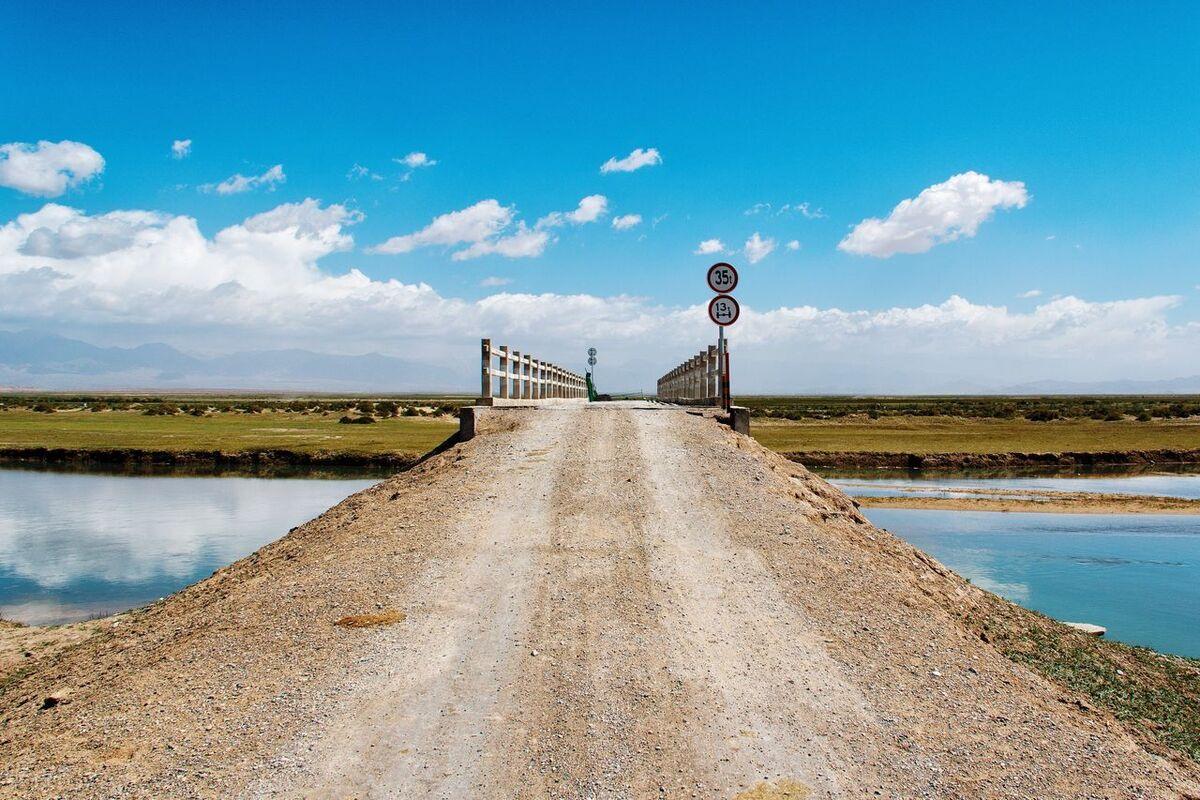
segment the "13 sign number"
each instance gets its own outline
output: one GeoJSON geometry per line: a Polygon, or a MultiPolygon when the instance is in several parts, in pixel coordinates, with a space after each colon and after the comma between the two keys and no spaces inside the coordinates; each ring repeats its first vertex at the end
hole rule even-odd
{"type": "Polygon", "coordinates": [[[728,326],[736,322],[740,314],[740,308],[738,302],[730,295],[719,295],[711,300],[708,309],[710,319],[719,326],[728,326]]]}
{"type": "Polygon", "coordinates": [[[729,263],[719,262],[710,267],[707,274],[707,282],[710,289],[719,294],[726,294],[731,292],[736,288],[738,281],[738,274],[735,268],[729,263]]]}

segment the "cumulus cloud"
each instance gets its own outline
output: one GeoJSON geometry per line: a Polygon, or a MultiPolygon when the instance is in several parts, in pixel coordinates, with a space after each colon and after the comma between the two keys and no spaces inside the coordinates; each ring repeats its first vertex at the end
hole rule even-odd
{"type": "Polygon", "coordinates": [[[411,152],[402,158],[397,158],[393,160],[399,163],[403,164],[411,169],[415,169],[434,166],[440,163],[436,160],[430,159],[425,152],[411,152]]]}
{"type": "Polygon", "coordinates": [[[0,186],[8,187],[29,195],[44,197],[57,197],[100,174],[104,170],[105,161],[97,151],[83,143],[65,140],[60,142],[38,141],[36,145],[17,142],[0,145],[0,186]]]}
{"type": "Polygon", "coordinates": [[[200,187],[202,191],[225,195],[244,193],[264,186],[269,191],[274,191],[276,184],[286,182],[286,177],[281,164],[276,164],[260,175],[254,176],[245,176],[238,173],[217,184],[204,184],[200,187]]]}
{"type": "Polygon", "coordinates": [[[797,240],[792,240],[786,243],[787,249],[791,251],[797,251],[801,249],[801,243],[797,240]]]}
{"type": "Polygon", "coordinates": [[[184,139],[182,140],[174,140],[172,146],[172,157],[178,160],[183,159],[190,155],[192,146],[192,139],[184,139]]]}
{"type": "Polygon", "coordinates": [[[611,224],[614,229],[621,230],[625,230],[640,225],[643,221],[641,215],[637,214],[627,214],[614,217],[611,224]]]}
{"type": "Polygon", "coordinates": [[[627,157],[620,159],[611,156],[600,168],[600,173],[605,174],[616,172],[631,172],[643,167],[657,165],[662,163],[662,158],[657,148],[635,148],[627,157]]]}
{"type": "MultiPolygon", "coordinates": [[[[191,217],[132,210],[93,215],[52,203],[0,226],[0,327],[43,327],[90,338],[135,337],[200,350],[282,346],[315,348],[327,352],[386,352],[410,354],[448,365],[462,364],[463,387],[477,377],[478,337],[487,335],[550,359],[571,358],[602,332],[621,389],[652,386],[655,377],[708,342],[712,332],[703,305],[667,306],[639,296],[501,292],[473,301],[443,295],[427,284],[373,279],[355,268],[338,275],[321,266],[322,258],[353,248],[352,228],[363,216],[352,209],[311,199],[267,210],[207,237],[191,217]]],[[[1200,346],[1200,323],[1172,324],[1168,318],[1183,300],[1175,295],[1096,301],[1067,296],[1046,301],[1023,313],[954,296],[939,303],[872,310],[786,306],[758,309],[745,304],[734,331],[742,390],[798,391],[831,388],[838,375],[851,375],[850,389],[929,391],[931,377],[950,375],[959,382],[1014,382],[1049,377],[1065,380],[1176,376],[1200,346]],[[806,383],[797,386],[776,366],[803,344],[806,355],[806,383]],[[890,379],[887,364],[904,364],[890,379]]]]}
{"type": "Polygon", "coordinates": [[[552,212],[537,221],[536,228],[541,229],[559,227],[568,223],[577,225],[595,222],[607,213],[608,207],[608,200],[604,195],[594,194],[582,198],[574,211],[568,212],[552,212]]]}
{"type": "Polygon", "coordinates": [[[480,287],[489,288],[499,287],[508,285],[513,282],[511,278],[496,276],[490,276],[478,282],[480,287]]]}
{"type": "Polygon", "coordinates": [[[549,230],[566,224],[579,225],[594,222],[607,213],[607,199],[602,195],[590,195],[582,199],[575,210],[568,212],[554,212],[542,218],[531,228],[523,221],[516,219],[516,206],[504,206],[494,199],[483,200],[467,208],[435,217],[425,228],[410,234],[392,237],[366,251],[373,254],[394,254],[410,252],[420,247],[439,246],[451,248],[468,245],[453,252],[451,258],[460,261],[495,254],[510,258],[530,258],[540,256],[554,239],[549,230]]]}
{"type": "Polygon", "coordinates": [[[719,254],[725,252],[726,249],[724,243],[719,238],[710,238],[712,239],[701,240],[693,254],[702,255],[719,254]]]}
{"type": "Polygon", "coordinates": [[[379,254],[394,254],[410,252],[419,247],[438,245],[453,246],[470,243],[477,243],[498,235],[514,221],[515,207],[502,205],[495,199],[486,199],[464,209],[437,216],[424,228],[411,234],[392,237],[367,251],[379,254]]]}
{"type": "Polygon", "coordinates": [[[991,217],[997,209],[1024,208],[1029,198],[1024,182],[995,180],[974,171],[969,171],[924,189],[917,197],[901,201],[885,219],[869,218],[862,221],[839,243],[838,249],[851,254],[887,258],[898,253],[912,254],[926,252],[936,245],[975,235],[980,225],[991,217]]]}
{"type": "Polygon", "coordinates": [[[496,254],[509,258],[531,258],[541,256],[550,240],[550,234],[543,230],[529,229],[524,222],[519,222],[514,233],[507,235],[475,242],[465,249],[452,254],[452,260],[469,260],[487,255],[496,254]]]}
{"type": "Polygon", "coordinates": [[[772,253],[776,248],[777,244],[775,239],[761,237],[759,233],[755,232],[746,241],[744,245],[743,252],[749,263],[753,264],[757,263],[772,253]]]}

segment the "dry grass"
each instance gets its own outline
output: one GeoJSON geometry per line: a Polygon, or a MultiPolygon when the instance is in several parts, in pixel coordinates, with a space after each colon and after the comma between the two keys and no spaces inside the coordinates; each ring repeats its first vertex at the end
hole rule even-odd
{"type": "Polygon", "coordinates": [[[345,616],[337,620],[334,624],[345,628],[365,628],[396,624],[404,621],[407,617],[403,612],[393,609],[387,609],[377,613],[345,616]]]}

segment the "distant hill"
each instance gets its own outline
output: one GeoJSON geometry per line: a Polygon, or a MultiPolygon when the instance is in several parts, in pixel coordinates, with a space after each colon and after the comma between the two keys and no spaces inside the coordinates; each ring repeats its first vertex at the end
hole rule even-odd
{"type": "Polygon", "coordinates": [[[1056,381],[1052,380],[1030,382],[1006,387],[1001,392],[1005,394],[1025,394],[1034,395],[1057,394],[1108,394],[1119,395],[1123,394],[1140,395],[1171,394],[1200,394],[1200,375],[1161,380],[1127,380],[1088,382],[1056,381]]]}
{"type": "Polygon", "coordinates": [[[298,349],[247,351],[207,358],[189,355],[159,342],[130,348],[98,346],[62,336],[29,331],[0,333],[0,385],[35,389],[90,390],[138,388],[155,389],[222,389],[336,391],[466,391],[470,378],[445,368],[373,353],[361,355],[324,354],[298,349]]]}

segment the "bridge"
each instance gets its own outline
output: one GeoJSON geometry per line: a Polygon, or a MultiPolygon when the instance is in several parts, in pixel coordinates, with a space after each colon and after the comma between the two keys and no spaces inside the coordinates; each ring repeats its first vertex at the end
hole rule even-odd
{"type": "Polygon", "coordinates": [[[1153,752],[1116,720],[1009,659],[991,642],[996,624],[1052,625],[971,585],[923,553],[870,524],[850,499],[828,483],[717,421],[721,409],[646,402],[588,403],[578,393],[577,374],[499,347],[497,401],[476,416],[473,436],[350,498],[230,567],[146,609],[104,624],[104,633],[67,651],[48,668],[19,677],[0,693],[0,795],[7,797],[622,798],[1194,797],[1200,776],[1194,766],[1153,752]]]}

